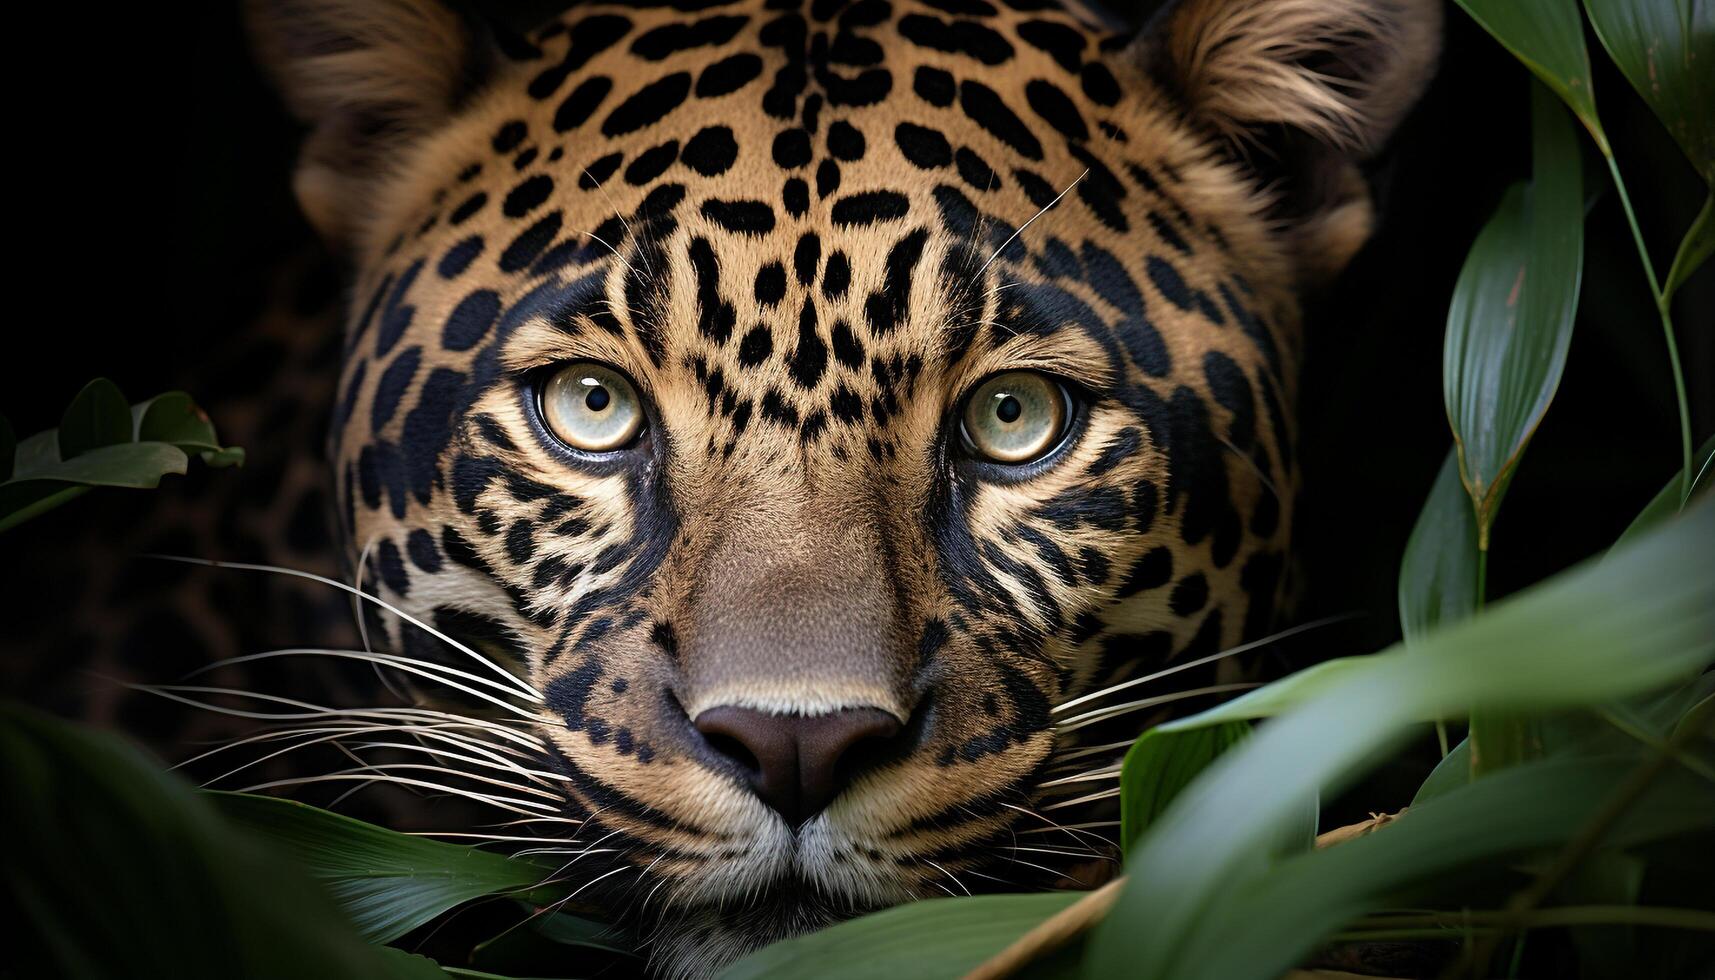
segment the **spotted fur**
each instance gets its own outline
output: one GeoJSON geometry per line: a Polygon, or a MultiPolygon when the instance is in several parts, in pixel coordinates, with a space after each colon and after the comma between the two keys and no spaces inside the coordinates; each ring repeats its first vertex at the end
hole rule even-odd
{"type": "MultiPolygon", "coordinates": [[[[1438,7],[1427,0],[1181,0],[1134,38],[1086,11],[1037,0],[835,0],[579,5],[525,38],[487,31],[426,0],[280,0],[256,5],[259,48],[310,131],[296,183],[307,214],[351,259],[353,293],[331,441],[345,539],[387,601],[458,636],[480,636],[523,679],[556,794],[605,853],[589,862],[589,891],[651,928],[660,970],[700,976],[761,942],[859,911],[959,889],[1043,883],[1015,847],[1071,734],[1057,705],[1128,677],[1205,658],[1270,629],[1289,543],[1300,295],[1339,271],[1370,229],[1357,161],[1383,140],[1421,89],[1435,55],[1438,7]],[[690,722],[718,705],[810,716],[863,707],[891,714],[904,729],[822,813],[794,830],[758,799],[690,722]],[[995,372],[1027,369],[1066,379],[1078,394],[1070,436],[1043,460],[1009,468],[961,453],[955,418],[964,393],[995,372]],[[545,427],[535,391],[545,371],[584,358],[617,366],[648,401],[647,431],[635,448],[597,458],[566,448],[545,427]]],[[[385,625],[394,644],[437,658],[436,643],[394,617],[385,625]]]]}

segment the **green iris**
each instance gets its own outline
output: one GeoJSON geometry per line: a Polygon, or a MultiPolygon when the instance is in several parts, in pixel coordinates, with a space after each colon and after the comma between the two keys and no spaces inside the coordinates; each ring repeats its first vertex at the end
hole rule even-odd
{"type": "Polygon", "coordinates": [[[548,427],[556,437],[568,446],[588,452],[604,452],[624,447],[634,439],[642,426],[644,417],[639,396],[631,382],[615,369],[595,362],[577,362],[559,369],[549,379],[542,392],[542,411],[548,427]]]}
{"type": "Polygon", "coordinates": [[[1012,464],[1027,462],[1043,455],[1055,447],[1064,434],[1068,420],[1068,400],[1063,387],[1050,377],[1032,371],[1015,371],[996,375],[984,381],[968,398],[963,415],[963,429],[966,440],[974,450],[991,461],[1012,464]]]}

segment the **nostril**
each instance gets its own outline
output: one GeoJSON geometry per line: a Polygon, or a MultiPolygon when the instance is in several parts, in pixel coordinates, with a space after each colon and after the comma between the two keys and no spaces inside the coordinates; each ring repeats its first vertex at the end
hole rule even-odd
{"type": "Polygon", "coordinates": [[[706,732],[702,733],[706,743],[714,752],[734,762],[747,771],[756,773],[760,768],[759,759],[738,738],[717,732],[706,732]]]}
{"type": "Polygon", "coordinates": [[[857,775],[886,758],[893,739],[902,729],[896,718],[881,709],[855,708],[814,716],[779,715],[725,705],[702,712],[693,723],[711,751],[741,768],[755,794],[795,827],[826,808],[857,775]]]}

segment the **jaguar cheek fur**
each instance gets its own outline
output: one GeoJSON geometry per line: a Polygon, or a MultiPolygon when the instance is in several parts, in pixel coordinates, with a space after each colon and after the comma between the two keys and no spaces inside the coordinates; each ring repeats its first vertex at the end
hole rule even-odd
{"type": "MultiPolygon", "coordinates": [[[[1180,0],[1134,37],[1082,9],[1024,0],[580,4],[527,36],[491,29],[428,0],[263,0],[251,12],[259,54],[308,130],[295,185],[307,216],[350,261],[352,300],[331,442],[347,548],[383,598],[420,621],[484,634],[508,676],[460,661],[510,713],[495,725],[531,745],[533,835],[562,833],[581,892],[641,924],[660,973],[702,977],[756,946],[857,912],[939,894],[1086,883],[1097,835],[1061,825],[1099,821],[1103,784],[1063,778],[1116,760],[1097,719],[1133,733],[1177,698],[1234,689],[1239,667],[1216,655],[1271,628],[1286,566],[1294,477],[1292,422],[1301,292],[1329,282],[1369,233],[1370,207],[1357,165],[1385,139],[1426,83],[1438,45],[1439,5],[1428,0],[1180,0]],[[1167,693],[1106,714],[1065,705],[1117,683],[1182,666],[1167,693]]],[[[383,617],[391,644],[443,662],[455,652],[397,617],[383,617]]]]}

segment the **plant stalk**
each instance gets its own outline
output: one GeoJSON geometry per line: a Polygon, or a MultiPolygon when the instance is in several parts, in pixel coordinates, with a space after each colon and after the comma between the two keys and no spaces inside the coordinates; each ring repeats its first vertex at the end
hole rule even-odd
{"type": "Polygon", "coordinates": [[[1631,231],[1662,326],[1674,383],[1679,421],[1682,453],[1680,503],[1681,509],[1689,497],[1691,486],[1692,436],[1686,388],[1671,316],[1670,298],[1663,293],[1655,272],[1624,181],[1619,170],[1616,157],[1610,152],[1604,155],[1631,231]]]}

